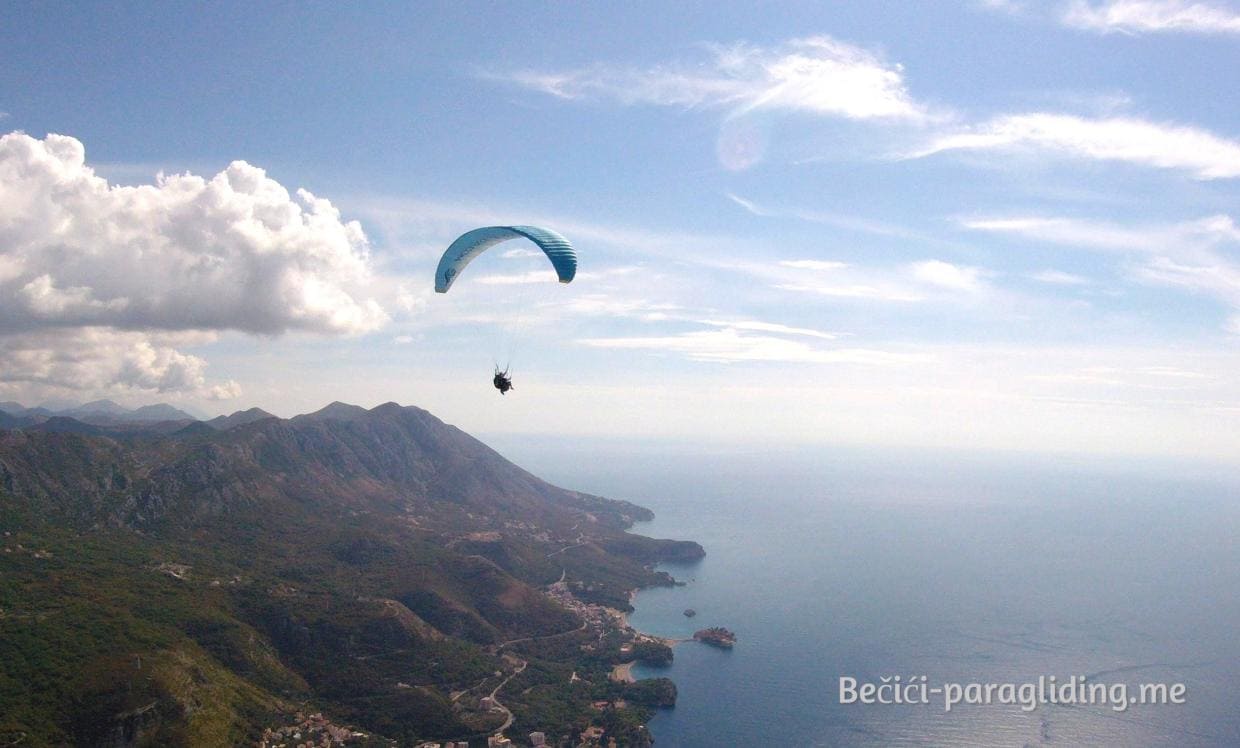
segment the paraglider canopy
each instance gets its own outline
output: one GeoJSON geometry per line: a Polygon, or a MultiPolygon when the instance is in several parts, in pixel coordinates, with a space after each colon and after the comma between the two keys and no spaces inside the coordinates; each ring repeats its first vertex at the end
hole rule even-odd
{"type": "Polygon", "coordinates": [[[570,283],[576,275],[577,259],[575,250],[566,238],[552,230],[533,226],[494,226],[474,229],[457,238],[446,250],[439,263],[435,277],[435,290],[439,293],[446,293],[469,262],[486,250],[504,241],[523,238],[533,242],[545,253],[555,270],[561,283],[570,283]]]}

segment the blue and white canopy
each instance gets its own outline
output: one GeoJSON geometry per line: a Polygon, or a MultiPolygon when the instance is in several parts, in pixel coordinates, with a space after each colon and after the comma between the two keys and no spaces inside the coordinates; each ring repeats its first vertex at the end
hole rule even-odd
{"type": "Polygon", "coordinates": [[[468,263],[483,252],[499,243],[513,239],[525,238],[536,244],[548,257],[557,273],[561,283],[570,283],[575,276],[577,265],[576,252],[568,240],[557,232],[543,228],[531,226],[495,226],[475,229],[465,233],[454,241],[445,252],[440,261],[435,276],[435,291],[445,294],[468,263]]]}

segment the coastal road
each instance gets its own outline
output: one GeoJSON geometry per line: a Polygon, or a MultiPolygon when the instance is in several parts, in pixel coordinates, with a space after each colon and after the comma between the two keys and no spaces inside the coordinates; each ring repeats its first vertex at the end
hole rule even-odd
{"type": "Polygon", "coordinates": [[[547,559],[561,554],[570,549],[586,545],[590,542],[585,537],[584,532],[579,535],[574,544],[566,546],[547,555],[547,559]]]}
{"type": "Polygon", "coordinates": [[[586,630],[588,626],[588,621],[582,623],[581,626],[569,631],[547,635],[532,637],[527,637],[509,640],[494,646],[494,652],[497,653],[505,647],[514,644],[524,642],[548,639],[564,636],[586,630]]]}

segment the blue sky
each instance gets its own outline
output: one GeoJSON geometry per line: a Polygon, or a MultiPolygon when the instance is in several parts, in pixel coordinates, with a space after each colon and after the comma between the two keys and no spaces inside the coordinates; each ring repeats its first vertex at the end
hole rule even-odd
{"type": "Polygon", "coordinates": [[[1234,457],[1240,454],[1240,96],[1240,5],[1172,0],[1020,3],[997,2],[709,4],[269,4],[258,14],[250,4],[8,4],[0,9],[0,113],[0,212],[0,399],[164,400],[216,413],[257,405],[287,416],[335,400],[416,403],[469,430],[791,443],[847,443],[1234,457]],[[478,260],[448,296],[430,293],[436,256],[458,233],[495,222],[547,224],[571,238],[581,253],[581,277],[561,288],[539,258],[506,246],[478,260]],[[518,391],[502,401],[488,388],[490,363],[512,356],[518,391]]]}

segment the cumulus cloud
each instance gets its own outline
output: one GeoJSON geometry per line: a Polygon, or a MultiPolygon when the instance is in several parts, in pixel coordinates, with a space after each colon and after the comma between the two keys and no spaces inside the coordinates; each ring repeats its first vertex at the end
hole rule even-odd
{"type": "Polygon", "coordinates": [[[1021,149],[1053,152],[1072,157],[1104,161],[1118,161],[1161,168],[1183,170],[1202,180],[1240,177],[1240,143],[1196,128],[1121,117],[1094,119],[1065,114],[1028,113],[999,117],[967,130],[939,136],[911,156],[917,158],[948,151],[1011,151],[1021,149]]]}
{"type": "Polygon", "coordinates": [[[1066,26],[1105,33],[1118,32],[1133,34],[1163,32],[1199,33],[1203,34],[1240,33],[1240,13],[1221,4],[1183,0],[1111,0],[1097,4],[1078,0],[1067,5],[1060,18],[1066,26]]]}
{"type": "Polygon", "coordinates": [[[0,294],[0,315],[7,330],[93,325],[126,329],[233,330],[265,334],[299,330],[327,333],[356,333],[374,329],[386,319],[378,304],[364,295],[367,272],[367,241],[358,223],[343,221],[331,203],[300,190],[295,198],[258,168],[237,160],[210,180],[188,174],[161,177],[156,185],[116,186],[95,175],[85,162],[85,147],[74,138],[53,134],[40,141],[20,132],[0,137],[0,252],[6,262],[0,294]]]}
{"type": "Polygon", "coordinates": [[[206,362],[200,357],[178,351],[177,347],[198,342],[199,336],[176,333],[151,334],[135,331],[121,331],[98,327],[87,327],[75,329],[55,329],[0,336],[0,382],[22,382],[81,390],[101,390],[115,388],[126,388],[159,392],[191,392],[215,399],[234,397],[241,391],[235,382],[209,384],[205,376],[206,362]]]}
{"type": "Polygon", "coordinates": [[[84,144],[71,137],[52,134],[41,140],[16,131],[0,137],[0,344],[5,352],[0,378],[82,388],[124,386],[156,391],[193,390],[207,397],[227,397],[237,385],[207,385],[201,359],[174,349],[180,339],[167,333],[239,331],[270,336],[294,330],[328,334],[360,333],[378,328],[388,317],[368,293],[368,242],[358,223],[343,221],[331,203],[302,190],[294,196],[258,168],[238,160],[210,179],[188,174],[159,176],[155,185],[111,185],[86,164],[84,144]]]}
{"type": "Polygon", "coordinates": [[[914,100],[907,90],[902,66],[888,63],[871,51],[823,35],[790,41],[771,48],[745,44],[707,46],[710,56],[706,61],[673,63],[642,69],[597,65],[577,70],[558,72],[521,71],[493,76],[564,99],[607,99],[626,104],[727,108],[736,113],[764,109],[802,112],[857,120],[884,119],[920,121],[929,117],[926,107],[914,100]]]}

